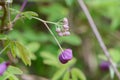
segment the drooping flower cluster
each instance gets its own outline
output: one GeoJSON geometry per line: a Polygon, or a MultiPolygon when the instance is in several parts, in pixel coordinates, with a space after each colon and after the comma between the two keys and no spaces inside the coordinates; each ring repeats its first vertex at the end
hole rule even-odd
{"type": "Polygon", "coordinates": [[[72,59],[73,55],[72,54],[72,50],[70,49],[66,49],[59,55],[59,59],[62,64],[64,64],[68,62],[68,61],[72,59]]]}
{"type": "Polygon", "coordinates": [[[62,22],[63,24],[62,23],[62,28],[58,27],[56,28],[56,32],[57,32],[59,36],[69,36],[70,34],[69,30],[69,26],[68,19],[66,18],[64,18],[62,22]]]}
{"type": "Polygon", "coordinates": [[[4,62],[0,64],[0,76],[2,76],[7,69],[10,64],[9,62],[4,62]]]}

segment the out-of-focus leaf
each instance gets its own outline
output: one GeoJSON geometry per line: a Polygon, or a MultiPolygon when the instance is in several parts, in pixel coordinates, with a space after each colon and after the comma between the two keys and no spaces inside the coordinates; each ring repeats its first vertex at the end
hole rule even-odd
{"type": "Polygon", "coordinates": [[[119,17],[117,18],[112,19],[111,28],[112,30],[116,30],[119,26],[120,25],[119,21],[120,21],[119,17]]]}
{"type": "Polygon", "coordinates": [[[63,68],[59,70],[53,75],[53,76],[51,80],[59,80],[59,79],[64,73],[66,69],[67,68],[63,68]]]}
{"type": "Polygon", "coordinates": [[[15,43],[11,41],[10,44],[10,49],[12,54],[15,59],[16,56],[16,48],[15,43]]]}
{"type": "Polygon", "coordinates": [[[0,63],[4,62],[4,60],[1,56],[0,59],[0,63]]]}
{"type": "Polygon", "coordinates": [[[109,67],[110,75],[111,79],[114,79],[115,74],[113,68],[111,66],[109,67]]]}
{"type": "Polygon", "coordinates": [[[80,70],[76,68],[74,68],[71,70],[71,74],[73,78],[73,80],[79,80],[77,79],[82,80],[86,80],[86,78],[83,72],[80,70]]]}
{"type": "Polygon", "coordinates": [[[12,74],[22,74],[23,72],[18,68],[13,66],[9,66],[7,70],[7,72],[11,73],[12,74]]]}
{"type": "Polygon", "coordinates": [[[7,72],[5,72],[1,77],[0,75],[0,80],[5,80],[10,77],[10,74],[7,72]]]}
{"type": "Polygon", "coordinates": [[[77,46],[75,45],[80,45],[81,43],[81,39],[76,35],[72,34],[69,36],[62,37],[61,36],[60,41],[65,42],[69,44],[73,45],[77,46]]]}
{"type": "Polygon", "coordinates": [[[59,67],[57,58],[53,55],[51,54],[53,53],[45,52],[41,52],[40,55],[44,60],[43,60],[45,64],[47,64],[52,66],[59,67]]]}
{"type": "Polygon", "coordinates": [[[74,0],[65,0],[67,5],[70,6],[73,4],[74,0]]]}
{"type": "Polygon", "coordinates": [[[78,80],[76,73],[73,71],[71,71],[72,80],[78,80]]]}
{"type": "Polygon", "coordinates": [[[30,54],[31,59],[34,60],[36,59],[36,56],[33,54],[40,48],[40,44],[37,42],[33,42],[29,44],[28,43],[27,48],[31,51],[29,52],[33,52],[30,54]]]}
{"type": "Polygon", "coordinates": [[[19,80],[16,76],[11,74],[12,75],[8,78],[11,80],[19,80]]]}
{"type": "Polygon", "coordinates": [[[29,64],[27,65],[31,65],[31,62],[29,54],[31,54],[29,50],[24,46],[20,43],[16,41],[15,43],[16,45],[17,50],[18,48],[19,54],[20,56],[23,61],[26,65],[29,64]]]}
{"type": "Polygon", "coordinates": [[[118,6],[120,3],[118,1],[120,0],[103,0],[105,1],[97,0],[93,0],[93,2],[92,2],[88,0],[86,0],[87,4],[91,5],[92,6],[97,8],[100,7],[106,7],[106,8],[110,6],[118,6]]]}
{"type": "Polygon", "coordinates": [[[68,70],[64,75],[63,80],[70,80],[70,72],[68,70]]]}
{"type": "Polygon", "coordinates": [[[67,64],[63,64],[63,67],[68,67],[74,65],[76,62],[76,58],[72,58],[67,64]]]}
{"type": "Polygon", "coordinates": [[[52,4],[48,6],[42,6],[39,10],[41,13],[49,15],[48,18],[48,20],[53,21],[59,20],[60,19],[64,17],[65,16],[67,16],[68,12],[67,8],[65,8],[65,7],[61,5],[56,3],[57,4],[52,4]],[[59,16],[58,14],[59,12],[59,16]]]}
{"type": "Polygon", "coordinates": [[[112,58],[115,62],[120,62],[120,50],[114,49],[109,49],[110,54],[112,58]]]}
{"type": "Polygon", "coordinates": [[[119,21],[120,19],[120,15],[119,17],[120,11],[118,10],[119,8],[119,4],[120,6],[119,0],[103,0],[105,1],[97,0],[93,0],[92,2],[88,0],[86,0],[86,2],[90,8],[90,10],[97,12],[93,14],[97,14],[98,11],[102,17],[103,16],[104,16],[110,20],[111,20],[111,24],[107,25],[110,26],[112,30],[116,30],[119,26],[120,25],[119,21]]]}
{"type": "Polygon", "coordinates": [[[50,37],[49,39],[49,34],[44,33],[40,33],[38,36],[40,37],[38,38],[40,42],[43,42],[41,43],[49,41],[50,37]]]}
{"type": "MultiPolygon", "coordinates": [[[[120,53],[119,55],[120,51],[117,49],[109,49],[110,55],[115,62],[119,63],[120,61],[120,53]]],[[[98,57],[103,60],[107,60],[106,56],[103,54],[99,54],[98,57]]]]}
{"type": "Polygon", "coordinates": [[[40,44],[37,42],[33,42],[29,44],[28,43],[27,47],[30,51],[34,53],[35,52],[40,48],[40,44]]]}
{"type": "Polygon", "coordinates": [[[18,68],[13,66],[9,66],[6,72],[1,76],[0,75],[0,80],[8,80],[6,79],[13,80],[20,80],[14,75],[17,74],[22,74],[23,72],[18,68]]]}
{"type": "Polygon", "coordinates": [[[0,35],[0,40],[6,40],[7,38],[7,36],[5,35],[0,35]]]}
{"type": "Polygon", "coordinates": [[[25,11],[27,12],[22,12],[22,15],[29,19],[32,19],[32,17],[37,17],[39,15],[37,13],[30,11],[25,11]]]}
{"type": "Polygon", "coordinates": [[[9,7],[11,14],[16,14],[20,13],[20,11],[16,9],[10,8],[9,7]]]}
{"type": "Polygon", "coordinates": [[[106,56],[102,54],[100,54],[99,53],[98,58],[102,60],[107,60],[106,56]]]}

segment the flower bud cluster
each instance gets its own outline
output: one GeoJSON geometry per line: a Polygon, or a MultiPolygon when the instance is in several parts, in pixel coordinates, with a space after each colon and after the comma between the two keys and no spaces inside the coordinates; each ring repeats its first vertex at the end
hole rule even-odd
{"type": "Polygon", "coordinates": [[[69,28],[68,19],[66,18],[64,18],[62,22],[63,24],[62,23],[62,28],[58,27],[57,29],[56,27],[56,32],[57,32],[59,36],[69,36],[70,35],[69,28]]]}

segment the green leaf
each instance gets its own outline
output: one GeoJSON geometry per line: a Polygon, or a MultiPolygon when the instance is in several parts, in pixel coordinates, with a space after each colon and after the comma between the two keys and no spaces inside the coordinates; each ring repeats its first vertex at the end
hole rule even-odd
{"type": "Polygon", "coordinates": [[[41,6],[39,9],[40,12],[44,14],[48,15],[48,20],[51,21],[55,21],[60,19],[68,15],[68,9],[61,5],[57,3],[53,3],[55,4],[52,4],[48,6],[41,6]],[[59,12],[59,16],[58,14],[59,12]]]}
{"type": "Polygon", "coordinates": [[[119,61],[120,63],[120,50],[116,49],[109,49],[110,54],[113,60],[118,63],[119,61]]]}
{"type": "Polygon", "coordinates": [[[63,80],[70,80],[70,72],[68,70],[64,75],[63,80]]]}
{"type": "Polygon", "coordinates": [[[53,76],[51,80],[59,80],[59,79],[64,73],[66,69],[67,68],[63,68],[59,70],[53,75],[53,76]]]}
{"type": "Polygon", "coordinates": [[[100,55],[99,53],[98,58],[102,60],[106,60],[107,62],[107,59],[105,55],[101,54],[100,55]]]}
{"type": "Polygon", "coordinates": [[[9,8],[12,15],[13,14],[19,14],[21,12],[19,10],[11,8],[9,8]]]}
{"type": "Polygon", "coordinates": [[[16,57],[16,48],[15,43],[11,41],[10,44],[10,46],[11,52],[14,58],[16,57]]]}
{"type": "Polygon", "coordinates": [[[7,70],[7,72],[9,72],[11,74],[23,74],[23,72],[18,68],[13,66],[9,66],[7,70]]]}
{"type": "Polygon", "coordinates": [[[37,17],[39,15],[37,13],[30,11],[25,11],[27,12],[22,12],[22,15],[29,19],[32,19],[32,17],[37,17]]]}
{"type": "Polygon", "coordinates": [[[33,43],[29,43],[27,46],[27,48],[31,51],[29,52],[33,52],[30,54],[31,59],[34,60],[36,59],[36,57],[34,53],[40,48],[40,44],[37,42],[31,42],[33,43]]]}
{"type": "Polygon", "coordinates": [[[109,67],[110,75],[111,79],[113,80],[115,75],[115,73],[112,67],[111,66],[109,67]]]}
{"type": "Polygon", "coordinates": [[[41,52],[40,55],[44,60],[43,61],[45,64],[57,67],[59,67],[58,61],[56,57],[52,54],[48,52],[41,52]]]}
{"type": "Polygon", "coordinates": [[[31,54],[27,48],[20,43],[16,41],[15,43],[16,45],[17,50],[18,49],[19,54],[22,59],[22,60],[26,65],[28,65],[26,64],[31,65],[31,62],[29,54],[31,54]]]}
{"type": "Polygon", "coordinates": [[[67,5],[70,6],[73,4],[74,0],[65,0],[67,5]]]}
{"type": "Polygon", "coordinates": [[[76,46],[81,44],[81,40],[77,35],[73,34],[72,35],[63,37],[60,38],[62,42],[64,42],[68,43],[72,45],[75,45],[76,46]]]}
{"type": "Polygon", "coordinates": [[[0,75],[0,80],[5,80],[10,77],[10,74],[7,72],[5,72],[1,77],[0,75]]]}
{"type": "Polygon", "coordinates": [[[34,53],[35,52],[40,48],[40,44],[37,42],[33,42],[29,44],[28,43],[27,47],[30,51],[34,53]]]}
{"type": "Polygon", "coordinates": [[[76,68],[73,68],[71,71],[73,80],[79,80],[77,79],[82,80],[86,80],[86,78],[83,72],[80,70],[76,68]]]}
{"type": "Polygon", "coordinates": [[[15,75],[11,74],[11,77],[10,75],[9,80],[19,80],[15,75]]]}
{"type": "Polygon", "coordinates": [[[6,40],[7,39],[7,35],[4,35],[0,34],[0,40],[6,40]]]}
{"type": "MultiPolygon", "coordinates": [[[[110,50],[109,48],[110,56],[112,57],[113,61],[116,61],[114,62],[119,63],[120,61],[120,53],[119,55],[120,51],[120,50],[111,48],[110,50]]],[[[103,54],[99,54],[98,57],[103,60],[107,60],[106,56],[103,54]]]]}
{"type": "MultiPolygon", "coordinates": [[[[62,68],[63,67],[68,68],[70,66],[74,65],[76,62],[76,58],[72,58],[72,60],[70,60],[67,64],[63,64],[62,68]]],[[[59,66],[60,68],[62,67],[60,66],[59,66]]]]}
{"type": "Polygon", "coordinates": [[[72,80],[78,80],[77,77],[76,73],[74,72],[76,71],[71,70],[71,72],[72,80]]]}

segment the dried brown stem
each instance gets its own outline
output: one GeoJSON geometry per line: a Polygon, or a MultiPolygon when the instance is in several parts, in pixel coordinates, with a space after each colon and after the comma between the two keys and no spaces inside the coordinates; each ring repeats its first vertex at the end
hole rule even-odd
{"type": "Polygon", "coordinates": [[[7,15],[6,3],[4,2],[0,2],[1,7],[2,5],[3,11],[3,16],[1,18],[1,27],[0,28],[1,32],[0,33],[3,33],[3,30],[5,26],[5,22],[7,15]]]}

